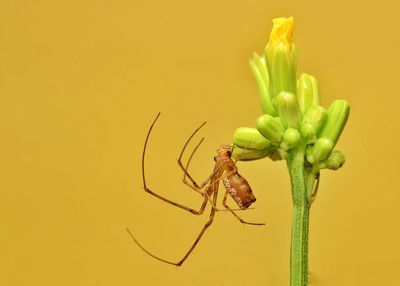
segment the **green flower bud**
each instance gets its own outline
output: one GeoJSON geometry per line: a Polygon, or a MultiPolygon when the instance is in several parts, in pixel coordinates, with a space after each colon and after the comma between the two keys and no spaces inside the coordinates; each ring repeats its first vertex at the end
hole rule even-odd
{"type": "Polygon", "coordinates": [[[307,150],[307,160],[312,164],[324,160],[329,157],[333,149],[334,145],[331,140],[330,140],[326,138],[319,138],[315,143],[313,147],[307,150]]]}
{"type": "Polygon", "coordinates": [[[294,84],[292,81],[293,77],[292,77],[290,57],[290,47],[289,47],[283,43],[279,43],[275,48],[273,53],[273,57],[271,63],[271,68],[270,73],[271,71],[272,85],[272,95],[275,96],[281,91],[294,92],[294,84]]]}
{"type": "Polygon", "coordinates": [[[348,102],[344,100],[335,100],[331,105],[328,110],[328,114],[326,122],[321,131],[318,135],[321,138],[326,138],[330,140],[335,146],[345,125],[347,121],[349,114],[350,108],[348,102]]]}
{"type": "Polygon", "coordinates": [[[301,124],[300,131],[302,137],[307,144],[309,144],[315,142],[316,138],[316,134],[315,129],[313,125],[307,122],[301,124]]]}
{"type": "Polygon", "coordinates": [[[297,82],[297,98],[301,115],[302,117],[307,113],[308,109],[314,106],[318,106],[320,102],[318,86],[318,82],[313,76],[303,73],[299,78],[297,82]]]}
{"type": "Polygon", "coordinates": [[[340,168],[345,162],[345,157],[343,153],[335,150],[331,154],[327,159],[319,163],[319,168],[322,169],[329,169],[336,170],[340,168]]]}
{"type": "Polygon", "coordinates": [[[283,137],[283,140],[280,146],[284,151],[286,151],[294,147],[299,143],[300,139],[300,134],[298,130],[293,128],[288,127],[286,130],[283,137]]]}
{"type": "Polygon", "coordinates": [[[269,92],[269,77],[267,68],[266,63],[264,57],[261,57],[254,53],[253,58],[249,61],[250,67],[257,82],[261,101],[261,105],[263,112],[268,114],[275,115],[276,112],[272,104],[269,92]]]}
{"type": "Polygon", "coordinates": [[[277,18],[273,20],[274,24],[270,35],[270,39],[267,45],[265,52],[266,60],[271,80],[270,92],[271,98],[274,98],[279,92],[284,91],[295,93],[295,85],[297,58],[297,52],[292,42],[293,22],[293,17],[287,18],[277,18]]]}
{"type": "Polygon", "coordinates": [[[321,106],[317,105],[319,106],[315,106],[308,110],[303,119],[303,123],[309,123],[314,126],[315,130],[317,134],[321,128],[324,124],[326,120],[327,116],[327,112],[326,109],[321,106]]]}
{"type": "Polygon", "coordinates": [[[234,133],[233,138],[234,145],[239,147],[241,148],[245,148],[255,150],[261,150],[269,148],[271,146],[271,142],[269,141],[256,129],[254,128],[243,127],[236,129],[234,133]]]}
{"type": "Polygon", "coordinates": [[[233,150],[232,157],[237,160],[244,161],[255,160],[263,158],[272,155],[274,151],[269,148],[261,150],[248,149],[244,148],[236,147],[233,150]]]}
{"type": "Polygon", "coordinates": [[[299,128],[300,120],[300,114],[298,104],[295,96],[293,93],[285,92],[280,92],[276,97],[276,104],[278,111],[278,113],[283,122],[285,126],[295,128],[299,128]]]}
{"type": "Polygon", "coordinates": [[[279,143],[282,141],[285,128],[280,118],[276,117],[272,117],[272,116],[268,114],[264,114],[257,119],[256,126],[258,130],[264,137],[270,141],[275,143],[279,143]]]}
{"type": "Polygon", "coordinates": [[[300,130],[303,137],[306,141],[308,143],[312,142],[315,138],[316,135],[322,127],[326,121],[327,115],[327,111],[322,107],[318,105],[313,107],[308,110],[303,119],[300,130]]]}

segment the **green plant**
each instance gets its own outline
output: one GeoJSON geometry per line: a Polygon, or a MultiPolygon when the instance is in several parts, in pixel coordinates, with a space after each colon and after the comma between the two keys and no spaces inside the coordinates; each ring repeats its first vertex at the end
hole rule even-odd
{"type": "Polygon", "coordinates": [[[263,114],[257,119],[256,128],[241,127],[236,130],[232,139],[236,147],[233,155],[242,160],[253,160],[268,157],[275,161],[282,159],[286,161],[291,180],[293,202],[292,221],[291,255],[290,262],[291,286],[308,286],[308,249],[309,215],[310,208],[317,194],[320,170],[325,169],[338,170],[345,162],[344,156],[341,152],[334,149],[348,118],[349,112],[349,104],[344,100],[335,100],[327,110],[320,105],[320,101],[317,81],[313,76],[302,73],[296,82],[297,50],[292,40],[293,18],[275,18],[271,34],[263,56],[255,54],[250,61],[250,66],[258,84],[263,114]]]}

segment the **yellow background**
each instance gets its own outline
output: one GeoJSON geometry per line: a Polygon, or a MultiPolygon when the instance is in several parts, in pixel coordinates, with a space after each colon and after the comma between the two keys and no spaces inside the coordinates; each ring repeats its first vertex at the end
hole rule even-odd
{"type": "Polygon", "coordinates": [[[238,164],[240,171],[249,181],[258,199],[254,209],[240,214],[248,220],[267,222],[265,227],[243,226],[228,213],[218,213],[214,223],[186,263],[180,268],[160,263],[145,255],[132,241],[123,228],[129,227],[145,246],[164,258],[178,260],[186,251],[207,219],[207,215],[196,217],[163,203],[143,191],[140,166],[144,137],[157,112],[163,112],[149,144],[147,170],[150,187],[174,200],[196,207],[200,205],[201,198],[182,184],[176,160],[186,137],[205,119],[209,122],[198,137],[205,136],[206,140],[193,162],[192,172],[199,181],[210,174],[216,147],[224,143],[230,143],[233,130],[241,126],[253,126],[260,113],[256,85],[248,66],[248,60],[254,51],[261,53],[267,41],[274,17],[293,15],[295,20],[294,38],[299,51],[298,72],[308,72],[319,79],[323,105],[328,106],[335,98],[345,98],[352,104],[350,118],[338,146],[346,155],[347,162],[338,172],[324,170],[318,196],[311,213],[310,255],[311,285],[399,285],[400,250],[399,211],[399,73],[400,55],[398,4],[393,0],[369,1],[186,1],[180,0],[158,1],[2,1],[0,9],[0,285],[253,285],[288,285],[291,206],[289,182],[285,163],[266,160],[238,164]]]}

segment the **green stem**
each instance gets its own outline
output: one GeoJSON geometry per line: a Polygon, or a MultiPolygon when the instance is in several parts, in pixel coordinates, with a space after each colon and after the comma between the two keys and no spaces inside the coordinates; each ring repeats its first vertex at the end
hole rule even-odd
{"type": "Polygon", "coordinates": [[[291,179],[293,202],[292,225],[291,248],[291,261],[290,265],[291,273],[291,286],[308,286],[308,243],[309,221],[309,210],[307,188],[305,179],[304,160],[305,145],[300,145],[289,154],[287,161],[289,171],[291,179]]]}
{"type": "Polygon", "coordinates": [[[309,210],[308,206],[304,205],[304,206],[293,206],[292,223],[292,230],[291,253],[291,286],[308,286],[308,241],[309,219],[309,210]]]}

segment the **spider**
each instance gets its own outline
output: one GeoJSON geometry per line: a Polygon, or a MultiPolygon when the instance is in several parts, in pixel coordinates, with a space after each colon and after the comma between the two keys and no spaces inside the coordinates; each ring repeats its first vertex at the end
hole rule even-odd
{"type": "Polygon", "coordinates": [[[213,223],[215,214],[219,210],[216,206],[220,181],[222,181],[226,191],[222,201],[223,210],[230,211],[242,224],[259,225],[265,225],[265,223],[254,223],[245,221],[235,213],[236,210],[246,210],[256,199],[249,184],[245,178],[238,173],[236,161],[231,158],[232,154],[233,146],[227,145],[220,146],[217,150],[217,154],[214,158],[215,163],[213,171],[202,183],[198,184],[188,172],[188,168],[194,154],[205,138],[202,138],[191,153],[191,154],[185,167],[182,162],[182,157],[189,143],[194,136],[207,122],[202,123],[191,135],[185,143],[178,159],[178,164],[184,174],[182,182],[198,193],[204,198],[199,210],[196,210],[166,198],[156,193],[149,188],[146,181],[145,172],[145,156],[150,135],[153,128],[161,113],[158,113],[148,131],[145,141],[142,156],[142,176],[144,188],[146,192],[167,203],[187,211],[196,215],[202,215],[209,201],[211,205],[211,208],[208,221],[203,227],[192,245],[185,255],[177,262],[170,261],[156,256],[141,245],[128,228],[126,230],[137,245],[146,253],[152,257],[162,262],[174,265],[179,266],[186,260],[195,248],[209,226],[213,223]],[[240,209],[233,209],[227,205],[226,201],[229,194],[234,200],[240,209]]]}

